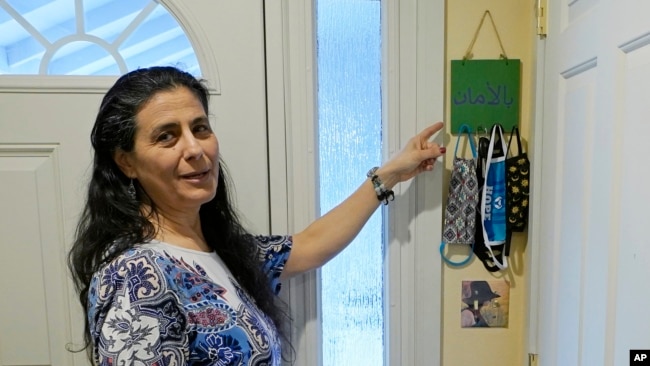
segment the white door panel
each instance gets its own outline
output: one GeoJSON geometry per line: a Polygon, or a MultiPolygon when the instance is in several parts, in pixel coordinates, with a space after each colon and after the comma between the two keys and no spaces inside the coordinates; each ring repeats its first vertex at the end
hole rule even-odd
{"type": "MultiPolygon", "coordinates": [[[[116,78],[53,77],[46,80],[36,77],[0,76],[0,248],[0,310],[0,365],[86,365],[85,353],[70,354],[66,349],[67,343],[81,344],[84,316],[72,289],[65,261],[84,199],[92,156],[89,135],[103,94],[116,78]]],[[[204,74],[212,89],[210,112],[220,144],[220,148],[236,187],[234,199],[246,223],[253,231],[267,233],[269,229],[269,211],[263,17],[262,2],[242,2],[203,0],[193,0],[190,8],[184,1],[163,1],[177,17],[190,36],[199,57],[204,74]]]]}
{"type": "Polygon", "coordinates": [[[2,312],[0,319],[0,359],[3,365],[25,365],[70,364],[71,355],[65,351],[65,343],[69,336],[69,316],[67,296],[60,288],[67,280],[62,267],[63,257],[64,235],[60,230],[62,221],[61,192],[57,168],[59,145],[11,145],[5,144],[0,147],[0,180],[2,184],[0,191],[0,202],[7,203],[0,211],[0,232],[4,234],[2,238],[4,255],[0,258],[0,284],[3,294],[0,298],[0,308],[2,312]],[[25,345],[29,344],[29,352],[25,352],[25,345]]]}
{"type": "MultiPolygon", "coordinates": [[[[650,205],[650,192],[642,185],[650,180],[650,169],[644,161],[648,155],[648,136],[650,130],[647,118],[650,112],[648,100],[650,93],[650,41],[648,37],[650,26],[644,21],[629,22],[630,17],[626,17],[630,24],[625,28],[629,31],[614,40],[620,47],[616,61],[616,67],[620,72],[617,82],[620,86],[620,93],[614,97],[619,108],[616,115],[617,137],[615,148],[619,151],[615,156],[614,168],[611,174],[616,183],[613,188],[614,216],[611,240],[617,244],[617,251],[612,258],[612,265],[616,270],[611,279],[615,292],[614,322],[611,329],[613,334],[610,341],[616,345],[613,357],[616,364],[628,363],[629,349],[650,349],[647,331],[650,326],[650,313],[638,309],[647,309],[650,305],[650,295],[647,290],[647,281],[650,276],[650,241],[646,230],[648,226],[647,209],[650,205]]],[[[630,14],[636,14],[628,7],[632,3],[641,3],[629,1],[624,3],[623,9],[628,8],[630,14]]],[[[644,3],[644,7],[648,10],[648,6],[644,3]]],[[[640,18],[640,14],[633,18],[640,18]]]]}
{"type": "Polygon", "coordinates": [[[647,98],[650,93],[650,24],[640,14],[647,14],[649,4],[639,1],[579,0],[575,1],[549,1],[549,33],[546,40],[543,100],[543,119],[540,123],[541,145],[538,162],[543,165],[533,187],[539,196],[540,215],[532,242],[540,248],[538,349],[540,365],[628,365],[629,349],[649,349],[647,330],[650,325],[650,314],[636,310],[650,307],[650,295],[643,291],[645,279],[650,278],[650,244],[643,229],[648,224],[644,210],[650,203],[650,193],[636,185],[650,180],[650,171],[644,163],[643,146],[650,129],[644,120],[650,111],[647,98]]]}

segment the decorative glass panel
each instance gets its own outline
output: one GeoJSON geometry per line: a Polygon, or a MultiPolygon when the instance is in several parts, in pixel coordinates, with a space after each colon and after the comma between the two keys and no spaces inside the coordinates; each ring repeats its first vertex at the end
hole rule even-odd
{"type": "MultiPolygon", "coordinates": [[[[380,1],[358,0],[317,0],[319,151],[320,177],[320,205],[322,215],[342,201],[361,184],[370,168],[381,164],[382,135],[381,106],[381,28],[380,1]]],[[[378,210],[349,247],[321,269],[321,305],[324,366],[353,365],[384,365],[384,287],[383,268],[384,248],[381,210],[378,210]]]]}
{"type": "Polygon", "coordinates": [[[155,65],[174,65],[196,75],[200,74],[198,62],[191,44],[184,31],[163,5],[154,0],[0,0],[0,74],[110,75],[118,75],[137,68],[155,65]]]}
{"type": "Polygon", "coordinates": [[[74,41],[66,44],[62,47],[58,49],[49,65],[48,74],[79,75],[86,75],[92,72],[95,75],[99,74],[98,69],[102,70],[112,66],[112,72],[107,72],[108,75],[120,73],[112,57],[105,49],[93,43],[84,41],[74,41]],[[98,68],[92,66],[99,63],[103,65],[98,68]]]}

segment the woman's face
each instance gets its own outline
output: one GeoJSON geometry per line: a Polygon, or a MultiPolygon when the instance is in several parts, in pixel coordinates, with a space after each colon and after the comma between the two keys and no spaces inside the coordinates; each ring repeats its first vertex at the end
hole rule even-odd
{"type": "Polygon", "coordinates": [[[133,152],[116,152],[115,160],[125,174],[130,178],[137,179],[141,186],[158,208],[163,211],[177,211],[198,210],[200,206],[214,198],[217,188],[219,165],[219,150],[218,141],[209,124],[209,120],[200,101],[188,88],[180,87],[175,89],[156,93],[141,109],[135,118],[137,125],[133,152]]]}

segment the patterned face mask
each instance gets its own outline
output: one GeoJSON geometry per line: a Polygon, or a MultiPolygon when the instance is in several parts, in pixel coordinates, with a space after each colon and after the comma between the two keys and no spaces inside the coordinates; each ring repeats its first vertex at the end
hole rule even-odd
{"type": "Polygon", "coordinates": [[[443,251],[444,244],[460,244],[473,245],[476,231],[476,208],[479,201],[477,176],[476,171],[476,151],[470,130],[467,125],[462,125],[460,128],[455,150],[454,155],[453,168],[451,174],[443,231],[443,242],[441,246],[441,253],[445,261],[450,264],[456,266],[464,264],[468,261],[471,256],[462,262],[452,262],[445,257],[443,251]],[[468,159],[456,156],[460,139],[464,136],[463,133],[467,136],[472,151],[473,157],[468,159]]]}

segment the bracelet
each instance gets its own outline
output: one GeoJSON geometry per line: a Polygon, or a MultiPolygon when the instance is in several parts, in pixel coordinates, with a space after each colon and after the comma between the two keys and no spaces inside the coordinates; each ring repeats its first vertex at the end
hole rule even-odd
{"type": "Polygon", "coordinates": [[[394,192],[391,190],[386,188],[384,184],[381,180],[376,173],[379,167],[374,167],[367,172],[367,177],[371,179],[376,194],[379,201],[383,201],[385,205],[394,200],[394,192]]]}

